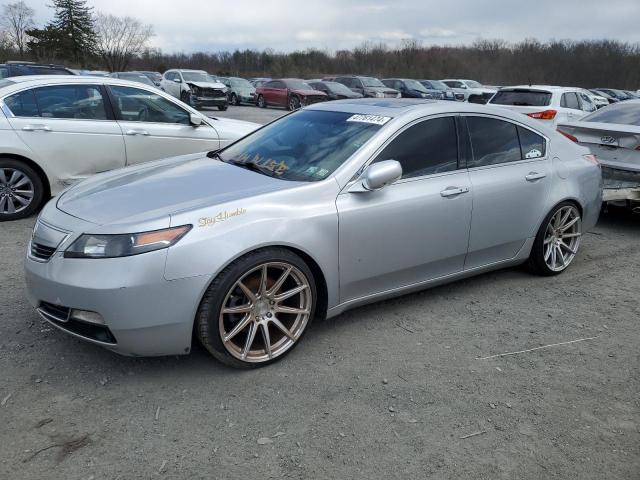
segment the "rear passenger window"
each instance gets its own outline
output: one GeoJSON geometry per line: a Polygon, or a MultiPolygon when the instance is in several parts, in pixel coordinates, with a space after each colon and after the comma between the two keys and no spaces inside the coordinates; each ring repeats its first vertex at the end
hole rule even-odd
{"type": "Polygon", "coordinates": [[[521,149],[521,159],[529,159],[540,158],[545,156],[546,145],[545,138],[527,129],[518,126],[517,129],[520,141],[521,149]]]}
{"type": "Polygon", "coordinates": [[[580,110],[580,105],[576,93],[572,92],[568,93],[563,93],[561,101],[561,107],[572,109],[580,110]]]}
{"type": "Polygon", "coordinates": [[[107,120],[104,100],[98,86],[86,85],[61,85],[59,86],[43,87],[34,89],[37,104],[41,117],[65,119],[107,120]]]}
{"type": "Polygon", "coordinates": [[[408,128],[397,136],[376,158],[376,162],[390,159],[397,160],[402,165],[403,173],[402,178],[408,178],[456,170],[458,160],[457,137],[454,117],[443,117],[435,119],[423,121],[408,128]]]}
{"type": "Polygon", "coordinates": [[[22,91],[6,98],[4,102],[14,116],[19,117],[36,117],[40,116],[33,91],[33,90],[22,91]]]}
{"type": "Polygon", "coordinates": [[[469,168],[485,166],[517,161],[521,160],[521,153],[517,130],[514,124],[500,120],[481,117],[467,117],[467,123],[472,145],[473,157],[468,164],[469,168]]]}

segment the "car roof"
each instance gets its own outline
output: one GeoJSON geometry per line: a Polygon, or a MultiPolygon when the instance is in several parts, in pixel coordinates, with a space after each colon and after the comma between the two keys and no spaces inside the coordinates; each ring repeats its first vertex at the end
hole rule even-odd
{"type": "Polygon", "coordinates": [[[511,86],[501,87],[500,90],[516,90],[514,89],[523,90],[544,90],[553,92],[554,91],[575,91],[581,89],[578,87],[568,87],[549,85],[517,85],[511,86]]]}
{"type": "Polygon", "coordinates": [[[126,86],[137,88],[154,88],[149,85],[133,81],[108,76],[76,75],[72,76],[62,75],[36,75],[32,76],[9,77],[2,80],[7,80],[13,83],[7,84],[0,88],[0,96],[22,90],[26,87],[33,87],[60,84],[72,84],[76,83],[83,84],[92,84],[96,85],[104,84],[126,86]]]}

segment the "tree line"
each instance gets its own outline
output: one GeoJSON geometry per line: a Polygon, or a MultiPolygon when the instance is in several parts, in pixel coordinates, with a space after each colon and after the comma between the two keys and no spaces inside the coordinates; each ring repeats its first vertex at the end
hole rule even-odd
{"type": "Polygon", "coordinates": [[[148,46],[154,28],[132,17],[120,17],[93,11],[84,0],[52,0],[53,19],[45,25],[35,26],[34,11],[23,1],[3,5],[0,21],[0,60],[32,60],[49,63],[64,63],[71,67],[115,71],[128,70],[151,70],[163,72],[169,68],[185,68],[202,69],[217,75],[314,78],[335,74],[358,74],[375,76],[425,79],[470,78],[489,85],[542,84],[640,89],[640,45],[612,40],[556,40],[545,42],[529,39],[514,43],[498,40],[479,40],[467,46],[445,46],[423,45],[414,40],[407,40],[394,47],[379,43],[366,42],[350,50],[329,51],[314,49],[284,53],[269,49],[259,50],[253,49],[184,53],[166,53],[148,46]]]}

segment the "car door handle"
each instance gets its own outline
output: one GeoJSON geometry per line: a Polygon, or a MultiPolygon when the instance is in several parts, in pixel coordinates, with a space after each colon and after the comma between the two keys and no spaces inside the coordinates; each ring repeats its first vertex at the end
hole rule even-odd
{"type": "Polygon", "coordinates": [[[440,192],[441,197],[450,197],[459,195],[465,193],[469,192],[469,188],[467,187],[448,187],[448,188],[440,192]]]}
{"type": "Polygon", "coordinates": [[[546,177],[546,174],[542,173],[534,172],[530,172],[529,174],[525,176],[525,179],[529,182],[533,182],[535,181],[546,177]]]}
{"type": "Polygon", "coordinates": [[[31,125],[26,125],[21,129],[24,131],[41,131],[50,132],[51,130],[50,126],[39,124],[29,124],[31,125]]]}
{"type": "Polygon", "coordinates": [[[126,131],[126,135],[137,136],[135,135],[148,136],[149,134],[149,132],[145,130],[141,129],[131,129],[126,131]]]}

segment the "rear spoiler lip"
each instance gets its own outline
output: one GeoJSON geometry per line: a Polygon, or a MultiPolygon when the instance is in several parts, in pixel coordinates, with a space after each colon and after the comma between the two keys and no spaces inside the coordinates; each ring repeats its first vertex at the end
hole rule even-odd
{"type": "Polygon", "coordinates": [[[608,133],[634,135],[640,135],[640,126],[636,126],[621,124],[616,124],[600,122],[593,122],[578,121],[574,122],[565,122],[556,124],[558,129],[564,127],[570,129],[577,129],[599,131],[603,133],[608,133]]]}

